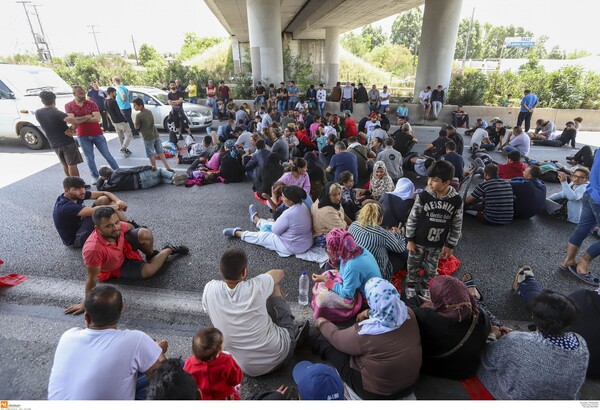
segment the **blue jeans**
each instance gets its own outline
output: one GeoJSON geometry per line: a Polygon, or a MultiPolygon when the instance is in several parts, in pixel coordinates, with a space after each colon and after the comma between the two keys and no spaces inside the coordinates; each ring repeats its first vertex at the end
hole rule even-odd
{"type": "Polygon", "coordinates": [[[318,102],[319,115],[322,116],[324,115],[324,111],[326,102],[318,102]]]}
{"type": "Polygon", "coordinates": [[[533,278],[530,276],[525,278],[525,280],[518,285],[516,292],[522,302],[530,308],[534,298],[538,296],[542,291],[542,290],[534,276],[533,278]]]}
{"type": "Polygon", "coordinates": [[[255,98],[253,102],[255,106],[255,109],[257,112],[259,107],[260,109],[260,106],[264,106],[265,104],[265,97],[263,96],[259,96],[255,98]],[[258,103],[258,107],[257,105],[258,103]]]}
{"type": "Polygon", "coordinates": [[[78,140],[91,173],[92,177],[96,179],[99,178],[98,169],[95,162],[94,145],[95,145],[99,152],[106,160],[112,169],[115,170],[119,168],[119,166],[110,152],[105,138],[102,134],[98,136],[94,136],[78,137],[78,140]]]}
{"type": "MultiPolygon", "coordinates": [[[[580,247],[584,240],[590,233],[594,227],[600,225],[600,204],[598,203],[586,192],[582,199],[582,209],[579,224],[569,239],[569,243],[578,247],[580,247]]],[[[586,250],[590,257],[594,258],[600,255],[600,241],[596,241],[586,250]]]]}
{"type": "Polygon", "coordinates": [[[280,113],[282,113],[287,110],[287,100],[282,100],[277,102],[277,108],[280,113]]]}
{"type": "Polygon", "coordinates": [[[293,97],[288,99],[288,110],[292,110],[294,109],[296,105],[299,101],[297,98],[293,97]]]}
{"type": "Polygon", "coordinates": [[[508,145],[504,147],[503,146],[503,150],[506,154],[507,153],[515,151],[518,151],[518,149],[512,146],[508,145]]]}
{"type": "Polygon", "coordinates": [[[151,170],[140,172],[139,175],[140,180],[142,189],[147,189],[161,184],[171,184],[173,181],[173,177],[174,173],[170,172],[165,169],[158,167],[156,171],[151,170]]]}

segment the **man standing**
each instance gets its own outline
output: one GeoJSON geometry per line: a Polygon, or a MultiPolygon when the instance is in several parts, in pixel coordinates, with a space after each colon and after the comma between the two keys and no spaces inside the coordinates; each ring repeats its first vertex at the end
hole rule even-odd
{"type": "Polygon", "coordinates": [[[527,88],[524,92],[524,97],[522,98],[519,115],[518,114],[517,126],[520,128],[524,120],[525,126],[524,130],[526,134],[530,128],[530,124],[533,112],[539,103],[538,97],[527,88]]]}
{"type": "MultiPolygon", "coordinates": [[[[110,207],[101,207],[95,209],[92,215],[94,230],[83,246],[82,254],[87,273],[85,289],[85,297],[96,285],[98,280],[106,281],[112,278],[118,279],[122,278],[138,280],[146,279],[156,274],[170,255],[184,255],[189,253],[189,249],[183,245],[177,246],[167,243],[161,251],[155,250],[153,234],[149,229],[141,227],[136,229],[132,224],[121,221],[115,210],[110,207]],[[145,256],[145,262],[140,254],[140,250],[145,256]]],[[[83,304],[74,304],[65,309],[65,314],[79,314],[84,312],[85,308],[83,304]]]]}
{"type": "Polygon", "coordinates": [[[382,116],[386,114],[389,110],[390,100],[390,96],[391,94],[388,89],[387,85],[384,85],[383,88],[382,92],[379,93],[380,109],[382,116]]]}
{"type": "Polygon", "coordinates": [[[163,149],[159,133],[154,124],[154,118],[152,112],[146,109],[142,99],[138,97],[133,102],[134,109],[139,112],[137,113],[135,121],[135,127],[141,132],[145,148],[146,154],[149,159],[152,169],[157,171],[155,156],[158,154],[167,171],[174,172],[167,162],[163,149]]]}
{"type": "Polygon", "coordinates": [[[371,90],[369,90],[368,94],[368,98],[370,113],[378,112],[380,103],[379,96],[379,92],[377,89],[375,84],[373,84],[371,90]]]}
{"type": "Polygon", "coordinates": [[[73,133],[68,123],[77,124],[76,120],[56,108],[55,102],[56,96],[52,91],[42,91],[39,95],[44,107],[35,111],[35,115],[42,128],[51,147],[59,158],[66,176],[79,176],[78,165],[83,162],[82,158],[77,145],[73,137],[73,133]]]}
{"type": "Polygon", "coordinates": [[[229,87],[225,84],[223,80],[221,80],[220,83],[218,90],[218,95],[219,93],[220,98],[223,102],[223,106],[226,107],[229,102],[230,98],[230,91],[229,87]]]}
{"type": "Polygon", "coordinates": [[[191,78],[188,85],[185,90],[190,100],[190,103],[197,104],[197,87],[193,80],[191,78]]]}
{"type": "Polygon", "coordinates": [[[74,100],[66,104],[65,109],[66,113],[77,121],[77,136],[85,158],[93,179],[93,184],[96,184],[99,176],[94,156],[94,145],[114,170],[120,167],[111,154],[99,123],[101,119],[98,108],[94,102],[86,100],[86,92],[81,86],[74,86],[73,89],[74,100]]]}
{"type": "Polygon", "coordinates": [[[117,93],[115,88],[111,87],[108,87],[107,92],[108,96],[105,101],[105,105],[107,113],[110,118],[112,123],[116,129],[121,146],[120,152],[126,157],[129,157],[132,153],[128,148],[129,145],[133,137],[131,130],[117,103],[115,98],[117,93]]]}
{"type": "MultiPolygon", "coordinates": [[[[177,85],[172,81],[170,84],[170,90],[171,90],[168,94],[168,102],[172,109],[171,113],[176,127],[179,134],[179,139],[183,141],[182,130],[185,129],[190,136],[193,136],[189,127],[189,121],[183,109],[183,105],[184,101],[183,96],[177,89],[177,85]]],[[[154,124],[153,119],[151,124],[154,124]]],[[[152,116],[151,112],[149,116],[152,116]]]]}
{"type": "Polygon", "coordinates": [[[103,285],[92,288],[86,296],[84,305],[86,328],[75,327],[65,332],[60,339],[55,354],[48,386],[48,400],[121,400],[146,399],[137,393],[148,385],[140,386],[138,382],[138,373],[150,376],[163,360],[169,344],[164,340],[156,342],[145,333],[135,330],[118,330],[117,326],[124,306],[122,296],[118,289],[109,285],[103,285]]]}
{"type": "Polygon", "coordinates": [[[124,117],[129,125],[133,135],[136,139],[139,135],[139,134],[135,128],[132,119],[132,109],[131,105],[129,101],[129,92],[127,88],[121,83],[120,77],[116,76],[113,79],[113,84],[116,88],[117,91],[116,100],[121,111],[124,117]]]}
{"type": "Polygon", "coordinates": [[[254,377],[269,373],[279,367],[290,358],[299,342],[308,335],[309,327],[308,321],[301,326],[296,325],[289,306],[284,299],[280,284],[284,277],[283,270],[272,270],[252,278],[248,278],[248,258],[242,249],[230,248],[223,253],[220,263],[220,270],[223,280],[213,280],[206,284],[202,297],[202,308],[209,316],[214,327],[220,329],[224,336],[225,343],[224,348],[232,354],[245,374],[254,377]]]}
{"type": "Polygon", "coordinates": [[[103,206],[111,207],[117,211],[121,220],[128,221],[125,212],[128,209],[126,203],[122,201],[115,195],[109,192],[101,191],[90,191],[86,189],[84,180],[75,176],[68,176],[63,181],[63,186],[64,192],[56,200],[53,211],[53,220],[57,231],[64,245],[76,248],[81,248],[93,230],[93,223],[91,217],[96,207],[103,206]],[[88,207],[84,206],[84,200],[95,200],[93,207],[88,207]]]}
{"type": "MultiPolygon", "coordinates": [[[[208,106],[211,107],[213,119],[218,119],[217,89],[214,85],[212,80],[209,80],[207,85],[205,89],[207,97],[206,101],[208,106]]],[[[176,90],[182,99],[184,96],[179,89],[178,86],[176,90]]],[[[173,92],[172,90],[170,94],[173,92]]]]}
{"type": "Polygon", "coordinates": [[[353,109],[353,104],[355,100],[354,97],[354,87],[351,86],[350,81],[346,81],[345,85],[342,89],[342,101],[340,110],[342,111],[349,110],[351,113],[353,109]]]}
{"type": "Polygon", "coordinates": [[[107,117],[104,100],[107,98],[107,94],[104,90],[100,89],[98,84],[96,81],[92,81],[91,86],[87,93],[88,100],[95,102],[98,107],[101,116],[102,122],[102,127],[104,132],[113,131],[115,130],[110,127],[107,117]]]}

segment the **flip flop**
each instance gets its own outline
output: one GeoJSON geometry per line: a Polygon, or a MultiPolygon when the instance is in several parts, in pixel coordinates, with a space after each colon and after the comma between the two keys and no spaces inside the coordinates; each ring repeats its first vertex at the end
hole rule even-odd
{"type": "Polygon", "coordinates": [[[596,285],[600,284],[600,280],[595,274],[591,273],[583,274],[585,273],[578,273],[576,270],[576,266],[569,266],[568,270],[575,276],[579,279],[588,284],[592,285],[596,285]]]}
{"type": "Polygon", "coordinates": [[[569,270],[569,269],[571,266],[575,266],[576,265],[571,265],[567,267],[565,267],[561,264],[559,264],[559,269],[564,272],[570,271],[569,270]]]}
{"type": "Polygon", "coordinates": [[[461,280],[465,285],[468,288],[474,288],[479,295],[479,298],[478,298],[474,296],[478,301],[483,301],[483,296],[481,292],[478,289],[475,284],[473,276],[469,273],[465,273],[461,278],[461,280]]]}

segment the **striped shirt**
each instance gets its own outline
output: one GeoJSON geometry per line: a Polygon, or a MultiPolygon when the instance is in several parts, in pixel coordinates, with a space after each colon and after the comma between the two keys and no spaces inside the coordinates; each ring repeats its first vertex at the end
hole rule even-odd
{"type": "Polygon", "coordinates": [[[514,198],[512,188],[509,181],[498,178],[494,178],[485,181],[478,185],[470,195],[476,199],[483,199],[485,204],[484,213],[484,218],[488,221],[494,224],[505,224],[512,221],[514,212],[514,198]]]}
{"type": "Polygon", "coordinates": [[[379,226],[371,226],[363,227],[357,222],[353,222],[348,229],[357,244],[363,247],[373,254],[384,277],[389,280],[395,272],[392,272],[392,264],[388,256],[388,251],[399,253],[405,252],[406,246],[406,239],[399,233],[395,234],[379,226]]]}

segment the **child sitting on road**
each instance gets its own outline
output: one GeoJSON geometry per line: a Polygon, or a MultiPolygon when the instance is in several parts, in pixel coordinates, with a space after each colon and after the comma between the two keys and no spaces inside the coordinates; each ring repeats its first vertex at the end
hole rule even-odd
{"type": "Polygon", "coordinates": [[[194,338],[192,347],[194,355],[186,359],[183,369],[191,374],[195,380],[199,390],[201,391],[203,400],[220,400],[231,399],[240,400],[238,384],[239,385],[243,378],[243,373],[231,354],[223,352],[224,340],[222,332],[214,327],[208,327],[197,332],[194,338]]]}

